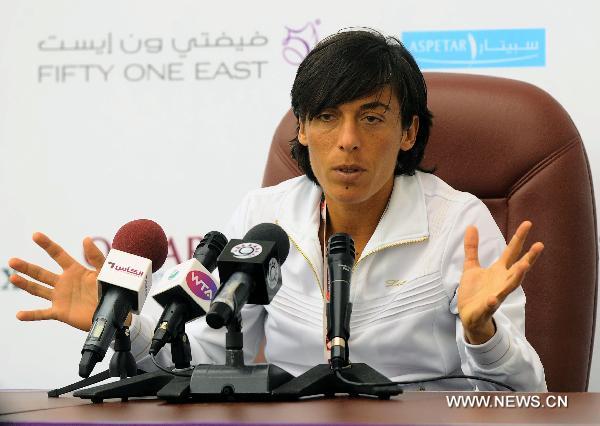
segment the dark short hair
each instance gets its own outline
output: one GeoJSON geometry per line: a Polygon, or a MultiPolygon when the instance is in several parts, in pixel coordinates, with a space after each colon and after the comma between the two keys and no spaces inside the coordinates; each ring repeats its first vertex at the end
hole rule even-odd
{"type": "MultiPolygon", "coordinates": [[[[427,90],[424,78],[413,57],[397,38],[383,35],[371,29],[354,29],[341,31],[320,41],[301,63],[297,71],[291,93],[293,112],[298,120],[311,120],[325,109],[364,97],[381,90],[389,85],[399,101],[403,129],[408,128],[411,124],[413,115],[419,116],[419,127],[414,146],[409,151],[399,151],[395,169],[395,175],[413,175],[415,170],[430,171],[422,169],[420,165],[429,136],[433,117],[427,106],[427,90]]],[[[292,158],[296,160],[300,168],[313,182],[318,183],[310,164],[308,149],[298,141],[298,126],[296,137],[290,142],[292,158]]]]}

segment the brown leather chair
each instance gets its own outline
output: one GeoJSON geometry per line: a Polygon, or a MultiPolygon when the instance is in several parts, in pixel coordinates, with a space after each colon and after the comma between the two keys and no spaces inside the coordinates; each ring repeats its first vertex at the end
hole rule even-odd
{"type": "MultiPolygon", "coordinates": [[[[544,365],[548,387],[552,391],[587,391],[592,356],[597,294],[598,243],[592,182],[588,161],[580,135],[566,111],[548,94],[535,86],[519,81],[486,76],[444,73],[425,73],[429,96],[429,106],[434,116],[433,126],[423,165],[427,167],[435,166],[437,175],[456,189],[473,193],[485,202],[506,238],[512,236],[520,222],[529,218],[534,224],[528,242],[543,241],[546,249],[522,285],[527,296],[526,315],[526,336],[539,354],[544,365]]],[[[296,164],[290,157],[289,142],[296,134],[296,120],[290,110],[283,118],[274,135],[263,179],[263,186],[270,186],[300,174],[296,164]]]]}

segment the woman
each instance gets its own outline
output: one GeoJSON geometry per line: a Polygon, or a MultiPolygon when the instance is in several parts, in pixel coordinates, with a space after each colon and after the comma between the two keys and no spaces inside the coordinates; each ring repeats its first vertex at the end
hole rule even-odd
{"type": "MultiPolygon", "coordinates": [[[[325,359],[326,347],[323,307],[327,298],[326,243],[332,233],[347,232],[355,240],[356,258],[352,279],[351,362],[365,362],[393,380],[421,380],[442,375],[467,374],[498,380],[519,390],[546,391],[543,368],[537,354],[524,337],[524,294],[519,284],[544,247],[538,242],[519,258],[531,222],[523,222],[507,246],[487,208],[473,195],[456,191],[435,176],[419,169],[431,126],[424,79],[411,55],[398,40],[370,31],[343,31],[320,42],[300,65],[292,90],[292,106],[298,121],[298,135],[292,143],[292,155],[306,175],[248,194],[234,215],[226,236],[239,239],[255,224],[265,222],[278,223],[286,231],[293,245],[282,269],[283,285],[269,306],[246,306],[243,311],[246,360],[252,361],[264,336],[266,359],[297,376],[325,359]]],[[[32,294],[52,301],[51,309],[17,313],[20,320],[56,319],[88,331],[97,301],[95,277],[104,257],[89,239],[84,240],[84,254],[97,271],[86,270],[43,234],[36,233],[33,240],[50,254],[65,271],[58,276],[19,259],[10,259],[10,267],[51,287],[46,287],[15,275],[10,282],[32,294]]],[[[202,318],[187,325],[195,363],[224,362],[224,338],[222,330],[211,330],[202,318]]],[[[152,366],[145,357],[158,316],[148,311],[131,320],[132,351],[143,367],[152,366]]],[[[497,389],[493,384],[446,380],[428,384],[426,389],[497,389]]],[[[161,351],[162,362],[169,362],[168,352],[161,351]]]]}

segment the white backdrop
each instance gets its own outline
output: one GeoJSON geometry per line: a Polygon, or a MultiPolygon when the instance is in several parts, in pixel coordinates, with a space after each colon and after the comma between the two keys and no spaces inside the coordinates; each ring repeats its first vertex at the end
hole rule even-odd
{"type": "MultiPolygon", "coordinates": [[[[167,267],[189,258],[198,236],[212,229],[221,229],[238,201],[248,190],[259,187],[272,133],[289,104],[289,93],[298,61],[317,40],[347,26],[370,26],[392,36],[415,31],[491,30],[544,29],[543,66],[496,66],[452,68],[451,72],[471,72],[515,78],[536,84],[552,94],[570,113],[585,142],[594,176],[600,176],[600,114],[596,105],[599,93],[596,74],[600,64],[600,30],[597,24],[600,6],[581,0],[560,4],[508,0],[488,6],[476,1],[381,1],[375,4],[353,1],[340,3],[306,0],[299,4],[267,2],[214,3],[194,1],[163,2],[106,0],[101,2],[4,0],[0,5],[0,224],[2,271],[0,275],[0,388],[53,388],[77,380],[77,367],[85,334],[55,322],[21,323],[15,319],[15,311],[48,306],[8,284],[7,258],[16,256],[58,269],[30,239],[32,232],[42,230],[81,260],[81,239],[87,235],[110,242],[117,228],[133,218],[150,217],[162,225],[172,241],[167,267]]],[[[600,391],[600,338],[597,338],[590,390],[600,391]]]]}

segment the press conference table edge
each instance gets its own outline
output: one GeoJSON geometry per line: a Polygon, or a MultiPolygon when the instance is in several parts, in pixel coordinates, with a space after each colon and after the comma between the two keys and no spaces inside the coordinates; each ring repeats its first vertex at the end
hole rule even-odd
{"type": "Polygon", "coordinates": [[[125,403],[115,398],[97,404],[68,395],[49,399],[45,390],[0,390],[0,423],[23,424],[180,424],[208,424],[212,425],[263,424],[314,425],[340,424],[351,425],[382,424],[425,424],[434,425],[469,424],[573,424],[600,425],[600,393],[518,393],[514,394],[494,392],[408,392],[386,401],[368,398],[337,396],[333,398],[315,398],[289,402],[209,402],[169,403],[153,398],[131,399],[125,403]],[[567,396],[568,406],[557,408],[519,408],[515,407],[449,408],[446,396],[500,396],[504,399],[507,395],[528,397],[537,396],[542,403],[550,396],[567,396]]]}

